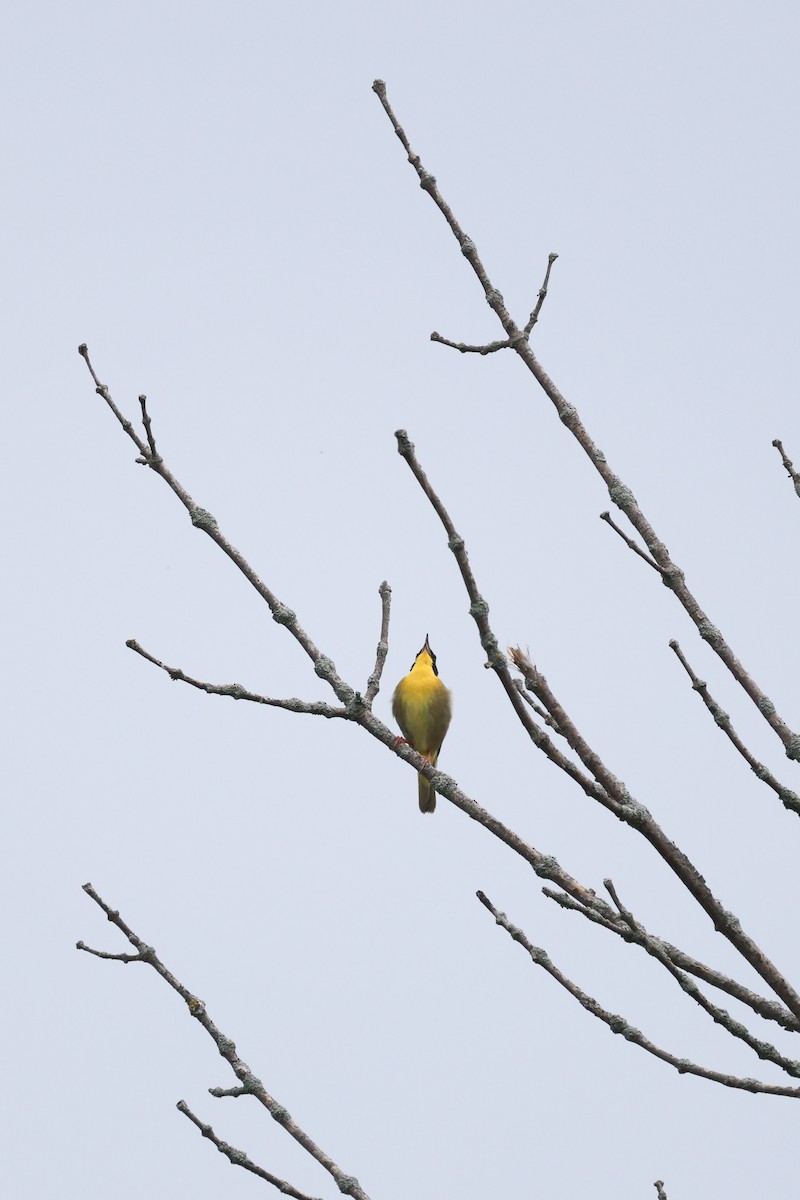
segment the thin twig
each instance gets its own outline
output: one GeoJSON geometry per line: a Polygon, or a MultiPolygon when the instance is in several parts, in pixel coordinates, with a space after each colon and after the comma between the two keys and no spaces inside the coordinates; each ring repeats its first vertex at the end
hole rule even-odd
{"type": "Polygon", "coordinates": [[[792,481],[796,493],[800,498],[800,474],[793,467],[793,462],[786,456],[782,442],[778,439],[774,439],[772,445],[777,448],[781,456],[783,465],[792,481]]]}
{"type": "MultiPolygon", "coordinates": [[[[234,1042],[218,1029],[207,1013],[205,1003],[188,990],[159,959],[154,949],[143,942],[120,916],[119,912],[110,908],[89,882],[82,888],[137,950],[136,956],[128,956],[128,960],[147,962],[185,1002],[191,1015],[200,1023],[215,1043],[221,1056],[227,1061],[242,1086],[257,1099],[276,1121],[334,1178],[340,1191],[359,1200],[369,1200],[367,1193],[362,1189],[355,1178],[346,1174],[309,1136],[291,1117],[287,1110],[266,1091],[262,1082],[251,1071],[248,1065],[238,1056],[234,1042]]],[[[77,948],[101,957],[103,952],[94,951],[80,941],[77,948]]]]}
{"type": "Polygon", "coordinates": [[[662,578],[674,593],[694,623],[701,637],[708,642],[740,685],[744,689],[783,744],[788,757],[800,760],[800,735],[791,729],[779,715],[774,705],[747,672],[718,629],[710,620],[686,584],[683,572],[672,560],[666,547],[645,517],[632,492],[609,467],[605,456],[589,435],[573,405],[568,402],[541,366],[523,329],[519,328],[506,307],[502,294],[491,281],[473,242],[461,227],[438,187],[435,176],[424,167],[419,155],[414,151],[388,100],[385,81],[375,79],[373,87],[402,145],[422,187],[441,212],[480,284],[486,300],[502,325],[509,343],[547,395],[561,420],[574,436],[605,483],[611,500],[626,516],[636,530],[662,573],[662,578]]]}
{"type": "Polygon", "coordinates": [[[527,951],[535,965],[540,966],[568,992],[590,1013],[610,1028],[613,1033],[618,1034],[674,1068],[681,1074],[692,1074],[735,1089],[800,1099],[800,1089],[770,1084],[751,1078],[740,1078],[705,1068],[685,1058],[679,1058],[655,1045],[624,1018],[606,1010],[590,995],[586,993],[560,971],[543,948],[532,944],[520,928],[512,924],[505,914],[497,910],[483,892],[478,891],[476,896],[494,917],[497,924],[501,926],[527,951]]]}
{"type": "Polygon", "coordinates": [[[221,532],[213,515],[196,504],[189,493],[170,471],[160,454],[152,454],[148,443],[144,442],[113,401],[107,385],[101,384],[89,357],[87,346],[83,343],[78,350],[86,362],[98,393],[106,402],[126,433],[139,451],[139,459],[164,480],[189,513],[193,525],[206,533],[236,566],[269,607],[276,624],[284,625],[312,661],[316,674],[327,682],[343,705],[352,705],[356,694],[339,676],[332,661],[322,654],[305,631],[299,624],[295,613],[280,601],[260,578],[244,557],[221,532]]]}
{"type": "Polygon", "coordinates": [[[147,408],[147,398],[145,394],[140,394],[139,399],[142,415],[142,422],[144,426],[150,449],[151,455],[154,459],[159,458],[152,429],[151,420],[147,408]]]}
{"type": "Polygon", "coordinates": [[[786,809],[800,816],[800,795],[780,783],[764,764],[757,760],[743,742],[733,726],[729,714],[723,710],[710,693],[706,682],[698,677],[690,665],[677,640],[672,639],[669,644],[692,681],[692,687],[698,694],[717,725],[724,733],[758,778],[773,790],[780,799],[786,809]]]}
{"type": "Polygon", "coordinates": [[[537,303],[531,313],[529,319],[524,328],[524,332],[527,338],[529,336],[538,320],[543,304],[547,296],[550,276],[554,262],[559,258],[557,253],[551,252],[548,256],[548,262],[543,283],[538,293],[537,303]]]}
{"type": "Polygon", "coordinates": [[[511,348],[511,342],[507,339],[480,345],[476,345],[464,343],[457,343],[446,338],[435,331],[430,334],[430,340],[450,348],[457,350],[461,353],[472,353],[485,356],[501,350],[511,348]]]}
{"type": "Polygon", "coordinates": [[[515,681],[519,692],[526,704],[533,709],[543,722],[553,729],[556,734],[563,736],[550,715],[536,700],[533,696],[529,694],[525,686],[524,680],[520,679],[515,681]]]}
{"type": "Polygon", "coordinates": [[[168,666],[148,652],[134,639],[128,639],[126,646],[163,671],[174,681],[180,681],[208,694],[230,697],[236,700],[244,700],[297,713],[321,716],[328,718],[336,718],[349,719],[349,713],[347,709],[322,702],[309,702],[294,698],[281,699],[264,696],[250,691],[238,683],[223,685],[218,685],[199,680],[187,675],[181,668],[168,666]]]}
{"type": "Polygon", "coordinates": [[[176,1105],[177,1109],[191,1121],[200,1131],[204,1138],[209,1139],[223,1155],[227,1157],[232,1164],[241,1167],[268,1182],[280,1192],[297,1200],[319,1200],[301,1192],[286,1181],[255,1164],[244,1152],[219,1139],[211,1125],[204,1123],[194,1114],[185,1101],[181,1100],[176,1105]]]}
{"type": "Polygon", "coordinates": [[[448,534],[448,544],[455,557],[470,600],[470,611],[481,635],[481,643],[519,718],[534,743],[556,765],[578,784],[587,795],[637,830],[646,838],[710,917],[716,929],[728,938],[795,1015],[800,1019],[800,996],[752,938],[744,932],[738,919],[721,905],[694,864],[664,832],[644,805],[635,800],[624,785],[606,766],[581,735],[549,687],[545,678],[519,648],[509,650],[512,660],[523,675],[526,688],[534,694],[553,719],[557,728],[594,778],[594,782],[560,751],[532,719],[508,668],[508,659],[501,653],[488,619],[489,605],[479,591],[469,560],[465,544],[417,458],[414,447],[405,430],[397,430],[398,451],[406,461],[448,534]]]}
{"type": "Polygon", "coordinates": [[[626,544],[633,551],[658,573],[663,577],[664,573],[655,561],[646,553],[629,537],[624,532],[615,522],[608,511],[605,511],[600,514],[600,519],[606,522],[619,536],[626,544]]]}
{"type": "Polygon", "coordinates": [[[367,682],[367,687],[364,699],[367,705],[371,706],[379,691],[381,678],[388,652],[388,638],[390,618],[391,596],[391,587],[385,579],[378,589],[381,600],[381,629],[376,654],[375,666],[367,682]]]}
{"type": "MultiPolygon", "coordinates": [[[[675,966],[736,999],[764,1019],[775,1022],[788,1031],[795,1033],[800,1032],[800,1021],[783,1005],[759,995],[732,978],[703,963],[666,941],[658,938],[659,943],[670,960],[675,966]]],[[[610,915],[595,908],[589,907],[563,893],[544,887],[541,892],[565,910],[576,912],[632,944],[641,944],[627,925],[620,926],[617,914],[610,915]]]]}
{"type": "Polygon", "coordinates": [[[689,975],[676,967],[657,938],[652,937],[620,901],[612,881],[606,878],[604,884],[619,912],[632,931],[637,942],[657,961],[661,963],[682,989],[689,996],[718,1024],[734,1037],[742,1041],[763,1061],[770,1061],[794,1078],[800,1078],[800,1063],[781,1054],[775,1046],[756,1037],[740,1022],[734,1019],[727,1011],[712,1003],[704,994],[689,975]]]}
{"type": "Polygon", "coordinates": [[[489,605],[479,591],[469,560],[464,539],[457,532],[450,516],[432,485],[416,454],[414,444],[410,441],[407,431],[400,429],[395,432],[399,453],[405,460],[448,534],[448,545],[455,558],[470,601],[470,614],[474,619],[480,635],[481,645],[487,655],[487,664],[497,675],[520,721],[531,739],[550,761],[574,780],[588,796],[610,807],[618,814],[613,800],[597,789],[596,784],[560,751],[532,718],[515,679],[510,671],[507,657],[499,650],[499,644],[488,619],[489,605]]]}
{"type": "Polygon", "coordinates": [[[526,685],[551,715],[570,746],[597,781],[602,792],[598,797],[599,802],[613,811],[612,805],[616,805],[619,818],[633,827],[647,840],[679,879],[712,921],[715,929],[728,939],[790,1009],[800,1019],[800,996],[752,938],[744,931],[738,918],[724,907],[713,894],[704,877],[687,856],[665,833],[646,807],[632,797],[623,783],[611,772],[582,736],[552,691],[545,678],[520,648],[511,648],[510,653],[515,665],[524,676],[526,685]]]}

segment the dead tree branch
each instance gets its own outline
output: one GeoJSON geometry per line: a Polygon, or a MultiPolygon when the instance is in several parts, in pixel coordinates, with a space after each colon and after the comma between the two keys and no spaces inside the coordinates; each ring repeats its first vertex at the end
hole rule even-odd
{"type": "Polygon", "coordinates": [[[673,562],[666,547],[644,515],[631,490],[610,468],[603,453],[590,437],[575,407],[567,401],[541,366],[532,349],[524,328],[518,326],[507,309],[501,292],[493,284],[471,238],[465,233],[439,189],[435,176],[424,167],[420,157],[413,149],[388,100],[385,81],[375,79],[373,87],[418,178],[422,189],[428,194],[442,214],[481,286],[486,300],[504,329],[509,347],[515,351],[551,401],[561,421],[574,436],[605,484],[612,503],[624,513],[639,535],[666,583],[674,593],[702,637],[720,658],[782,742],[788,758],[800,760],[800,734],[792,730],[778,713],[774,704],[747,672],[718,629],[711,621],[687,586],[683,571],[673,562]]]}
{"type": "Polygon", "coordinates": [[[705,1068],[685,1058],[680,1058],[657,1046],[623,1017],[604,1009],[595,998],[585,992],[562,972],[555,964],[544,949],[533,944],[519,927],[515,926],[504,913],[498,911],[485,894],[479,891],[477,895],[480,901],[494,917],[497,924],[503,927],[513,939],[527,951],[533,963],[547,972],[560,986],[577,1000],[586,1011],[608,1026],[611,1031],[676,1069],[681,1074],[692,1074],[734,1089],[800,1099],[800,1089],[770,1084],[751,1078],[738,1077],[705,1068]]]}
{"type": "Polygon", "coordinates": [[[176,1105],[177,1109],[191,1121],[199,1130],[204,1138],[209,1139],[219,1152],[226,1156],[232,1165],[241,1167],[269,1183],[282,1193],[297,1200],[320,1200],[299,1191],[286,1181],[255,1164],[244,1152],[219,1139],[211,1125],[204,1123],[194,1114],[185,1101],[181,1100],[176,1105]]]}
{"type": "Polygon", "coordinates": [[[780,783],[764,764],[757,760],[742,741],[733,726],[729,714],[725,712],[710,693],[706,682],[698,677],[692,668],[677,641],[672,639],[669,645],[681,663],[692,682],[693,687],[717,725],[748,764],[755,775],[774,791],[787,809],[800,815],[800,796],[780,783]]]}
{"type": "Polygon", "coordinates": [[[785,453],[782,442],[778,439],[774,439],[772,444],[778,451],[781,456],[783,465],[792,481],[796,493],[800,498],[800,473],[795,470],[792,462],[785,453]]]}
{"type": "MultiPolygon", "coordinates": [[[[147,963],[182,998],[190,1014],[205,1030],[214,1042],[220,1054],[228,1063],[242,1088],[256,1099],[295,1141],[331,1175],[341,1192],[358,1200],[370,1200],[354,1177],[345,1173],[338,1165],[292,1118],[287,1110],[267,1091],[262,1082],[238,1055],[234,1042],[217,1027],[209,1016],[204,1002],[186,988],[161,961],[153,948],[142,941],[120,916],[119,912],[110,908],[88,882],[82,889],[104,911],[108,920],[116,926],[137,952],[133,955],[122,955],[93,950],[82,942],[77,942],[77,948],[100,957],[128,963],[134,961],[147,963]]],[[[295,1190],[291,1195],[300,1196],[295,1190]]]]}

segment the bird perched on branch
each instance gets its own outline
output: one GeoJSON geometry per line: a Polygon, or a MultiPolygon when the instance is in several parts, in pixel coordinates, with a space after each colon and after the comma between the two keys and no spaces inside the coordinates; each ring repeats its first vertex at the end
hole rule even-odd
{"type": "MultiPolygon", "coordinates": [[[[409,672],[398,684],[393,694],[392,711],[406,741],[433,766],[437,765],[439,752],[450,723],[452,713],[451,694],[439,678],[435,656],[431,649],[427,637],[409,672]]],[[[419,774],[419,806],[422,813],[431,813],[435,810],[436,792],[424,775],[419,774]]]]}

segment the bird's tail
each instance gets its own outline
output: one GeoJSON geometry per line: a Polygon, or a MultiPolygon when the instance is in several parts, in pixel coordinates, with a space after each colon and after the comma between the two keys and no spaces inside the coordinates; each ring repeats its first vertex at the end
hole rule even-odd
{"type": "MultiPolygon", "coordinates": [[[[436,793],[431,783],[421,772],[418,777],[418,788],[419,808],[422,813],[434,813],[436,805],[436,793]]],[[[436,756],[433,756],[428,759],[434,767],[436,764],[436,756]]]]}

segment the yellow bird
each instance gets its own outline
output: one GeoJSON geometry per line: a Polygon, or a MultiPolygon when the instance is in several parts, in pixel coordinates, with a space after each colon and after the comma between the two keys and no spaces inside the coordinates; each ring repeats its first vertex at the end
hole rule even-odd
{"type": "MultiPolygon", "coordinates": [[[[452,713],[451,694],[439,678],[435,655],[430,649],[428,635],[409,672],[398,684],[394,692],[392,706],[393,714],[407,742],[435,767],[440,749],[450,723],[452,713]]],[[[419,774],[419,806],[422,813],[431,813],[435,810],[436,792],[424,775],[419,774]]]]}

